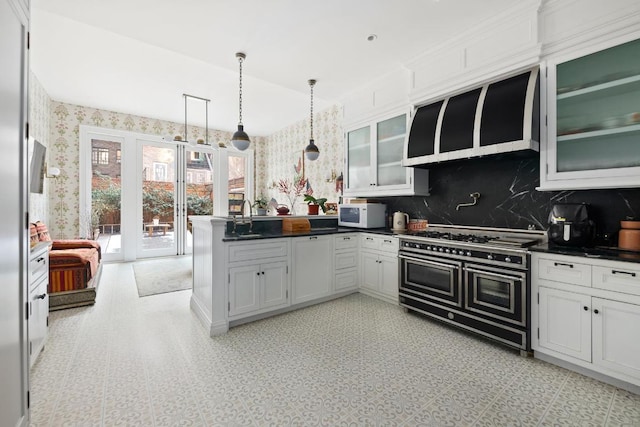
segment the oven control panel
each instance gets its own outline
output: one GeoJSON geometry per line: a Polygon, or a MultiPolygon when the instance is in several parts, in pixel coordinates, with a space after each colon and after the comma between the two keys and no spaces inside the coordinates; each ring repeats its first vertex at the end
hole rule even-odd
{"type": "Polygon", "coordinates": [[[402,249],[415,252],[459,259],[465,259],[484,260],[491,264],[507,264],[520,267],[526,266],[526,260],[525,256],[498,249],[490,249],[492,248],[481,249],[469,247],[445,245],[423,242],[409,241],[403,240],[400,245],[402,249]]]}

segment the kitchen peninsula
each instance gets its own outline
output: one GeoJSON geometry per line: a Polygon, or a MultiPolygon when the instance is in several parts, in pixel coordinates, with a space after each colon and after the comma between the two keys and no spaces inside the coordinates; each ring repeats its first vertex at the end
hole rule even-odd
{"type": "MultiPolygon", "coordinates": [[[[212,336],[226,333],[230,327],[341,297],[359,291],[398,305],[397,262],[398,238],[385,229],[363,230],[339,227],[335,216],[308,216],[311,227],[308,231],[282,232],[283,216],[253,218],[251,227],[244,221],[236,225],[237,231],[233,234],[233,221],[228,217],[194,216],[189,218],[193,226],[193,289],[190,306],[212,336]],[[390,286],[382,287],[368,281],[360,289],[358,279],[359,258],[360,239],[367,239],[367,244],[374,245],[379,273],[390,286]],[[380,263],[379,259],[390,259],[380,263]]],[[[371,250],[361,255],[367,257],[371,250]]]]}

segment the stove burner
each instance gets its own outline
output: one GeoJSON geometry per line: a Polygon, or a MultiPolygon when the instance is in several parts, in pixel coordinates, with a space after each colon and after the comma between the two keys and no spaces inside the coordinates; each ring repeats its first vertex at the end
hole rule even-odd
{"type": "Polygon", "coordinates": [[[472,243],[476,243],[483,244],[488,242],[492,239],[487,236],[468,234],[463,234],[448,232],[428,231],[423,232],[419,232],[412,235],[428,238],[448,240],[472,243]]]}

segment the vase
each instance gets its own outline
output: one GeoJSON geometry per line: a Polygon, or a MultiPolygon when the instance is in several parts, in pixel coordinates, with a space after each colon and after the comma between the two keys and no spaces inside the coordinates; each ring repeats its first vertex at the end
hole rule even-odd
{"type": "Polygon", "coordinates": [[[308,204],[308,215],[318,215],[320,206],[316,204],[308,204]]]}

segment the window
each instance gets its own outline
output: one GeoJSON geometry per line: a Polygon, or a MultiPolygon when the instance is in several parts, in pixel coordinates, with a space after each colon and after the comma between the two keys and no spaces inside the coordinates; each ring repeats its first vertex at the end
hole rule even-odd
{"type": "Polygon", "coordinates": [[[116,163],[120,164],[121,162],[121,149],[117,149],[116,152],[116,163]]]}
{"type": "Polygon", "coordinates": [[[153,165],[153,180],[156,181],[160,181],[162,182],[167,181],[167,165],[166,163],[162,163],[154,162],[153,165]]]}
{"type": "Polygon", "coordinates": [[[109,150],[106,148],[93,148],[92,151],[92,164],[95,165],[108,165],[109,163],[109,150]]]}

